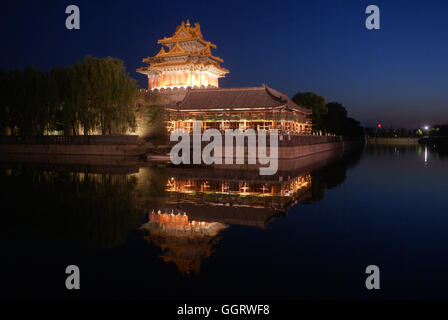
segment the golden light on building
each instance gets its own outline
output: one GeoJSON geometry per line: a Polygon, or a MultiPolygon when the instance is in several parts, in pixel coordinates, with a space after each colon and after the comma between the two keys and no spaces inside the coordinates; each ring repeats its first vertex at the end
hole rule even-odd
{"type": "Polygon", "coordinates": [[[165,37],[157,42],[163,46],[155,56],[143,59],[143,62],[150,65],[137,69],[137,72],[147,75],[148,79],[148,89],[152,90],[156,89],[198,87],[219,87],[218,79],[223,77],[230,72],[219,64],[224,63],[222,59],[213,55],[211,50],[216,48],[216,45],[208,41],[204,40],[199,23],[195,23],[192,27],[187,19],[187,23],[183,22],[176,29],[175,33],[170,37],[165,37]]]}
{"type": "Polygon", "coordinates": [[[184,213],[163,210],[153,211],[149,213],[148,222],[139,228],[147,232],[144,238],[152,242],[161,248],[162,252],[160,258],[165,262],[173,262],[182,274],[186,275],[192,272],[199,273],[201,264],[203,260],[211,256],[214,250],[213,248],[220,239],[219,234],[222,230],[226,229],[227,225],[217,222],[198,221],[190,219],[188,215],[184,213]]]}
{"type": "MultiPolygon", "coordinates": [[[[157,42],[162,46],[159,52],[154,56],[142,60],[149,65],[136,70],[148,77],[148,87],[147,98],[152,101],[151,105],[163,105],[167,113],[165,119],[166,128],[169,133],[177,129],[181,129],[192,132],[194,122],[200,122],[201,130],[216,129],[221,131],[238,129],[243,131],[249,129],[270,131],[275,130],[282,134],[293,135],[304,135],[312,133],[311,109],[298,105],[286,95],[265,85],[254,87],[219,88],[218,79],[224,77],[229,71],[221,66],[222,59],[213,55],[212,50],[217,46],[203,38],[199,23],[192,24],[181,22],[172,36],[161,39],[157,42]]],[[[147,121],[141,120],[141,127],[147,126],[147,121]]]]}
{"type": "MultiPolygon", "coordinates": [[[[226,181],[222,180],[216,181],[212,181],[200,179],[193,180],[189,179],[179,179],[169,180],[166,186],[166,191],[171,194],[186,194],[198,196],[198,199],[202,199],[200,195],[202,193],[213,195],[219,198],[223,195],[228,195],[241,197],[252,196],[257,198],[278,197],[292,197],[301,190],[305,191],[309,190],[311,183],[311,174],[307,174],[297,176],[281,183],[261,183],[242,181],[226,181]]],[[[190,201],[195,198],[189,198],[190,201]]]]}
{"type": "Polygon", "coordinates": [[[182,129],[192,133],[194,122],[200,122],[201,130],[216,129],[221,131],[238,129],[242,130],[253,129],[257,131],[262,129],[268,131],[276,128],[280,133],[293,134],[310,134],[312,125],[310,116],[311,110],[296,104],[285,95],[265,85],[258,87],[230,88],[189,89],[182,101],[176,104],[166,106],[169,116],[166,122],[167,131],[171,132],[177,129],[182,129]]]}

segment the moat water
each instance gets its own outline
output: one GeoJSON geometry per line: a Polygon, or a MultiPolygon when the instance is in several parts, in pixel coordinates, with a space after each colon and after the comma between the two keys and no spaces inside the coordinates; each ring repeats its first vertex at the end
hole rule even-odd
{"type": "Polygon", "coordinates": [[[56,164],[52,161],[2,159],[0,163],[1,205],[0,243],[2,280],[0,291],[1,297],[66,298],[143,298],[160,300],[171,299],[186,301],[190,299],[241,299],[398,298],[448,298],[448,204],[447,200],[448,154],[433,147],[376,147],[342,153],[320,154],[295,168],[282,170],[273,177],[259,177],[258,171],[198,168],[177,168],[135,163],[110,166],[86,164],[56,164]],[[81,273],[81,290],[68,291],[65,287],[67,265],[78,265],[81,273]],[[367,291],[365,270],[368,265],[377,265],[381,273],[381,290],[367,291]]]}

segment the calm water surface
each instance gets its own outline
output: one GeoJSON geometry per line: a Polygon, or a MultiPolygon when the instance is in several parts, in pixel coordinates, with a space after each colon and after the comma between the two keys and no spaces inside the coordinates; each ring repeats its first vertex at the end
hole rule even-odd
{"type": "Polygon", "coordinates": [[[0,241],[2,285],[0,291],[2,297],[79,297],[173,299],[222,299],[407,298],[448,298],[448,205],[447,200],[448,156],[438,149],[420,147],[372,147],[343,154],[322,154],[307,161],[292,170],[283,170],[273,177],[263,177],[249,170],[212,170],[205,168],[174,168],[134,164],[111,167],[72,165],[28,164],[6,161],[1,162],[1,212],[0,241]],[[81,272],[81,290],[72,293],[65,289],[65,267],[71,264],[79,265],[81,272]],[[381,272],[381,290],[373,292],[365,290],[365,269],[370,264],[379,265],[381,272]]]}

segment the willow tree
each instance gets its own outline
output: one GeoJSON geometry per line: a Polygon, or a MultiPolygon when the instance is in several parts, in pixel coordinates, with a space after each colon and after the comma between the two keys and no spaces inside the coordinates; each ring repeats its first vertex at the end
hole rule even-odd
{"type": "Polygon", "coordinates": [[[37,136],[56,131],[63,131],[65,135],[78,135],[81,128],[85,134],[90,134],[96,131],[100,131],[104,134],[118,133],[122,134],[128,131],[134,131],[136,126],[136,101],[138,94],[138,89],[135,81],[126,73],[122,60],[108,57],[100,59],[88,55],[84,60],[66,68],[57,67],[46,73],[34,68],[28,68],[23,72],[16,70],[11,71],[7,74],[0,71],[1,92],[0,103],[0,132],[5,132],[8,127],[13,135],[27,136],[32,135],[37,136]]]}
{"type": "Polygon", "coordinates": [[[100,126],[103,134],[109,133],[125,133],[128,129],[135,130],[136,124],[135,120],[136,106],[136,100],[138,93],[138,89],[135,80],[131,79],[125,71],[124,63],[118,59],[108,57],[101,60],[100,67],[103,80],[104,92],[105,99],[103,104],[100,104],[100,126]]]}
{"type": "Polygon", "coordinates": [[[124,133],[128,130],[134,130],[136,125],[135,117],[136,111],[136,100],[138,93],[138,88],[135,81],[125,71],[124,63],[118,59],[109,57],[100,59],[95,57],[87,56],[84,60],[74,66],[76,76],[79,84],[78,93],[79,103],[78,101],[79,120],[85,134],[89,134],[93,130],[98,128],[102,134],[124,133]]]}
{"type": "Polygon", "coordinates": [[[63,131],[64,135],[77,134],[79,126],[79,114],[78,105],[80,100],[79,97],[79,85],[74,67],[62,68],[61,66],[56,68],[52,69],[48,75],[48,98],[53,107],[52,117],[50,119],[53,130],[63,131]]]}
{"type": "Polygon", "coordinates": [[[82,62],[78,62],[73,65],[72,76],[76,85],[73,86],[74,91],[74,95],[72,98],[72,102],[74,102],[80,126],[83,128],[84,134],[88,134],[95,129],[99,122],[97,109],[100,102],[99,96],[100,92],[97,91],[100,85],[100,80],[95,65],[97,58],[87,56],[82,62]]]}
{"type": "Polygon", "coordinates": [[[46,96],[46,74],[39,69],[31,68],[27,68],[23,73],[19,71],[12,71],[9,76],[8,95],[8,106],[10,118],[10,126],[13,132],[23,136],[29,136],[33,135],[38,136],[44,134],[48,128],[48,120],[50,111],[46,96]]]}
{"type": "Polygon", "coordinates": [[[6,134],[9,122],[9,118],[7,102],[7,74],[4,70],[0,68],[0,135],[2,135],[6,134]]]}
{"type": "Polygon", "coordinates": [[[20,86],[22,78],[22,72],[18,70],[12,70],[6,75],[5,80],[4,91],[5,95],[3,99],[6,106],[5,111],[7,114],[6,121],[12,135],[19,135],[19,128],[21,113],[19,109],[20,102],[21,98],[20,86]]]}

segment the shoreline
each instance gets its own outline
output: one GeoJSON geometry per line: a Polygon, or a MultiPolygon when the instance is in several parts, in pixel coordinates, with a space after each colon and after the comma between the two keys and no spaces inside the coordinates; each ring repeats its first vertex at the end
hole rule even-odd
{"type": "MultiPolygon", "coordinates": [[[[148,162],[170,162],[169,150],[173,143],[164,147],[164,153],[160,153],[160,148],[156,148],[150,143],[144,143],[136,136],[78,136],[72,137],[49,136],[36,138],[21,139],[13,137],[1,137],[0,154],[2,158],[9,158],[10,162],[14,158],[39,162],[38,158],[44,159],[48,163],[60,161],[67,163],[101,164],[102,165],[122,163],[122,159],[133,160],[143,159],[148,162]],[[154,150],[159,150],[155,154],[154,150]]],[[[336,136],[314,136],[280,135],[278,145],[278,160],[294,160],[332,150],[342,150],[365,144],[363,139],[354,139],[336,136]]],[[[248,166],[246,161],[244,165],[237,165],[247,170],[248,166]]],[[[245,160],[247,159],[247,147],[245,147],[245,160]]]]}
{"type": "Polygon", "coordinates": [[[418,145],[421,138],[386,138],[368,137],[370,138],[366,138],[366,144],[377,145],[410,145],[408,146],[414,145],[418,145]]]}

